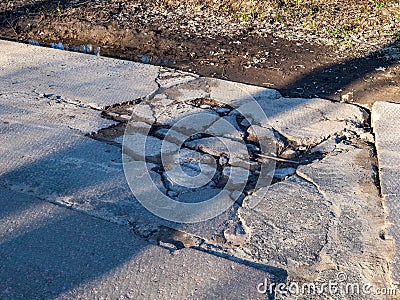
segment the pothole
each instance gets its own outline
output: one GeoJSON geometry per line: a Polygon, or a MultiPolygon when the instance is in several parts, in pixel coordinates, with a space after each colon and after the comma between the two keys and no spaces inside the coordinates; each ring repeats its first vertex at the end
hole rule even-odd
{"type": "MultiPolygon", "coordinates": [[[[213,111],[221,119],[230,123],[236,131],[237,137],[226,131],[223,139],[233,143],[237,140],[242,139],[246,145],[247,151],[244,156],[231,156],[217,147],[217,138],[213,138],[212,132],[190,136],[179,148],[188,155],[191,161],[180,161],[179,164],[184,171],[193,177],[202,171],[199,166],[201,156],[208,155],[216,166],[216,171],[211,180],[207,185],[192,190],[186,189],[180,185],[172,184],[167,175],[163,166],[159,163],[156,172],[160,175],[165,194],[175,199],[194,191],[199,192],[209,189],[220,189],[231,183],[231,193],[235,193],[235,184],[246,184],[242,194],[238,199],[239,206],[245,197],[253,193],[258,179],[261,165],[266,160],[274,160],[276,164],[271,184],[281,182],[295,174],[298,167],[302,165],[307,165],[324,158],[326,154],[334,150],[335,145],[347,138],[343,136],[335,135],[312,147],[297,146],[289,141],[277,131],[272,129],[274,138],[273,142],[276,152],[266,155],[260,151],[259,138],[250,131],[250,124],[246,118],[240,114],[231,106],[210,98],[196,98],[187,100],[182,103],[187,105],[186,110],[197,108],[206,111],[213,111]],[[229,181],[230,174],[229,167],[239,168],[249,171],[240,173],[229,181]],[[200,156],[195,158],[196,154],[200,156]]],[[[96,139],[106,141],[122,147],[123,136],[129,121],[136,126],[130,130],[140,133],[146,131],[149,136],[161,142],[165,140],[174,143],[179,139],[179,132],[170,131],[172,126],[165,122],[159,122],[155,119],[151,125],[142,120],[132,120],[132,113],[135,108],[144,99],[138,99],[128,103],[112,106],[105,109],[102,114],[105,117],[119,122],[118,124],[101,130],[90,136],[96,139]]]]}

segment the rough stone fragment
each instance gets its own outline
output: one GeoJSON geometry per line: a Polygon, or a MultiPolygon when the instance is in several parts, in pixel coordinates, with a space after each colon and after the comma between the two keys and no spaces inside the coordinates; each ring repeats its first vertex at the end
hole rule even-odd
{"type": "Polygon", "coordinates": [[[178,154],[174,155],[174,160],[172,164],[162,166],[165,170],[164,177],[164,181],[167,185],[168,189],[179,193],[189,189],[200,188],[206,185],[209,186],[213,184],[212,180],[216,172],[216,161],[212,156],[187,149],[182,148],[178,154]]]}
{"type": "Polygon", "coordinates": [[[251,125],[247,130],[247,140],[254,143],[259,143],[264,149],[269,150],[270,153],[263,153],[266,154],[271,154],[275,155],[278,151],[279,154],[285,146],[283,142],[278,138],[275,135],[271,127],[264,127],[257,125],[251,125]]]}
{"type": "Polygon", "coordinates": [[[209,128],[213,126],[213,123],[217,121],[220,117],[217,114],[210,110],[211,111],[205,111],[197,113],[191,113],[186,117],[182,117],[176,120],[176,123],[172,127],[172,129],[180,132],[188,136],[198,133],[206,133],[209,128]]]}
{"type": "Polygon", "coordinates": [[[299,152],[295,150],[291,149],[287,149],[285,150],[281,153],[280,154],[279,156],[282,158],[287,159],[292,159],[298,156],[299,152]]]}
{"type": "Polygon", "coordinates": [[[260,168],[260,164],[259,162],[255,162],[248,160],[241,159],[236,157],[233,157],[229,159],[229,165],[234,167],[238,167],[250,170],[251,171],[255,171],[260,168]]]}
{"type": "Polygon", "coordinates": [[[248,241],[250,237],[250,231],[248,227],[241,221],[239,221],[235,223],[232,222],[234,221],[230,221],[228,227],[224,232],[224,237],[228,243],[232,244],[234,246],[238,246],[242,245],[248,241]]]}
{"type": "Polygon", "coordinates": [[[310,150],[310,153],[319,153],[326,154],[330,153],[334,151],[338,143],[338,138],[335,136],[334,136],[323,142],[319,144],[315,147],[310,150]]]}
{"type": "Polygon", "coordinates": [[[150,124],[143,122],[129,122],[126,127],[125,132],[127,134],[141,133],[142,134],[148,134],[152,126],[150,124]]]}
{"type": "Polygon", "coordinates": [[[179,146],[180,146],[189,138],[188,135],[183,134],[174,130],[166,128],[160,128],[160,129],[156,131],[157,136],[161,137],[161,138],[166,140],[179,146]]]}

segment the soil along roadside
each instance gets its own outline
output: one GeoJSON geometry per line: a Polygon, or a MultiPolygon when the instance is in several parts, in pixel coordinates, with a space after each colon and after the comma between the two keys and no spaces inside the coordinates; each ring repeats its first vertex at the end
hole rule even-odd
{"type": "Polygon", "coordinates": [[[0,5],[0,37],[45,45],[62,43],[62,48],[93,53],[100,47],[100,54],[119,58],[172,67],[209,76],[279,89],[284,96],[297,97],[321,97],[339,101],[355,102],[368,105],[378,100],[398,101],[400,94],[400,82],[399,69],[400,49],[398,40],[400,9],[398,1],[352,1],[346,4],[320,1],[257,1],[239,2],[227,1],[220,3],[192,1],[158,1],[151,3],[121,0],[113,1],[42,1],[23,0],[19,1],[3,1],[0,5]]]}

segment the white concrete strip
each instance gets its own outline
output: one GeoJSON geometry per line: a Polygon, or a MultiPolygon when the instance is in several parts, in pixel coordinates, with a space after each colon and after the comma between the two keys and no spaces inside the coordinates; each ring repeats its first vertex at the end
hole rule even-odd
{"type": "Polygon", "coordinates": [[[382,194],[385,198],[385,202],[388,213],[388,221],[390,225],[388,229],[389,235],[393,237],[395,241],[396,247],[392,265],[392,274],[397,285],[400,286],[400,195],[400,104],[384,102],[377,102],[373,105],[372,112],[372,124],[376,138],[376,146],[379,165],[379,171],[382,194]]]}

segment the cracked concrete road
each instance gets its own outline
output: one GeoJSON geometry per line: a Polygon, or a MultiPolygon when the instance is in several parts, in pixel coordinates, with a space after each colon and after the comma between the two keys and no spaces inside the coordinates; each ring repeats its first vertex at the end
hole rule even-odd
{"type": "MultiPolygon", "coordinates": [[[[398,106],[375,104],[372,115],[376,144],[370,127],[368,111],[358,106],[319,99],[300,99],[284,98],[275,90],[228,82],[158,67],[8,42],[0,41],[0,116],[1,155],[0,180],[2,200],[2,255],[8,259],[1,277],[0,298],[57,296],[62,299],[108,297],[159,298],[168,299],[173,297],[202,298],[211,297],[249,299],[267,296],[258,294],[255,286],[265,278],[276,283],[319,284],[336,280],[344,274],[346,283],[362,286],[368,284],[374,289],[394,289],[398,281],[399,256],[394,247],[399,236],[397,214],[398,179],[398,126],[391,122],[398,119],[398,106]],[[131,189],[153,196],[155,187],[159,196],[183,203],[200,203],[224,191],[230,204],[226,211],[206,221],[184,224],[163,219],[146,210],[131,189]],[[58,251],[65,241],[70,256],[85,248],[85,238],[92,240],[89,248],[78,262],[60,257],[58,251]],[[14,249],[28,246],[34,249],[31,254],[36,272],[25,276],[28,257],[18,258],[14,249]],[[43,238],[63,230],[68,232],[70,226],[74,237],[43,238]],[[118,250],[109,255],[115,235],[119,235],[118,250]],[[42,241],[43,245],[53,242],[48,253],[33,242],[42,241]],[[72,275],[74,270],[86,274],[81,281],[72,275]],[[46,256],[51,257],[51,271],[44,266],[46,256]],[[34,277],[39,283],[40,291],[28,282],[34,277]],[[143,161],[147,172],[133,169],[143,161]],[[74,284],[60,284],[62,278],[70,278],[74,284]],[[66,271],[66,277],[54,273],[57,268],[66,271]],[[154,186],[144,184],[147,174],[154,186]],[[102,262],[95,269],[93,259],[102,262]],[[169,159],[162,159],[165,153],[171,153],[169,159]],[[253,114],[257,106],[262,114],[253,114]],[[140,272],[149,267],[145,276],[140,272]],[[129,164],[131,173],[124,171],[129,164]]],[[[376,294],[350,294],[337,292],[327,295],[333,299],[378,299],[376,294]]],[[[285,296],[275,288],[271,296],[277,300],[285,296]]],[[[309,295],[295,293],[290,296],[295,299],[308,299],[309,295]]],[[[326,292],[312,299],[326,298],[326,292]]]]}

